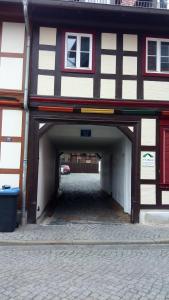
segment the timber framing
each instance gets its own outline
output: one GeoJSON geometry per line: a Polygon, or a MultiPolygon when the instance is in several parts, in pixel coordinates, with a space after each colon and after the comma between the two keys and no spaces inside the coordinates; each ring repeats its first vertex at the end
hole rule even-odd
{"type": "Polygon", "coordinates": [[[88,105],[93,106],[109,108],[121,108],[136,109],[155,109],[161,111],[166,110],[164,109],[169,110],[169,102],[165,101],[157,101],[151,100],[147,101],[141,100],[128,100],[124,101],[118,100],[98,99],[83,99],[67,97],[68,98],[64,97],[57,98],[53,97],[35,96],[31,96],[30,99],[30,107],[37,107],[40,105],[46,105],[46,103],[51,103],[53,107],[54,106],[59,104],[60,105],[67,105],[71,106],[76,105],[83,106],[81,105],[90,106],[88,105]]]}
{"type": "Polygon", "coordinates": [[[93,3],[87,3],[75,1],[50,1],[29,0],[29,5],[28,5],[30,20],[35,23],[39,24],[42,23],[46,25],[50,23],[50,25],[57,24],[57,26],[60,24],[67,26],[73,26],[76,24],[80,27],[95,28],[103,30],[109,29],[110,30],[126,30],[126,23],[128,32],[139,31],[143,33],[150,31],[157,33],[162,31],[168,33],[167,27],[169,16],[169,10],[150,9],[134,7],[116,6],[93,3]]]}
{"type": "MultiPolygon", "coordinates": [[[[1,106],[5,106],[18,107],[18,108],[22,107],[23,100],[24,96],[24,85],[25,75],[26,55],[26,38],[24,38],[24,46],[23,53],[6,52],[2,52],[1,50],[2,38],[2,23],[6,21],[9,21],[8,18],[6,17],[5,16],[1,22],[1,17],[0,20],[0,59],[3,58],[19,58],[23,59],[22,79],[22,86],[20,90],[8,89],[6,89],[0,88],[0,104],[1,106]]],[[[15,20],[15,18],[14,18],[10,20],[10,21],[14,22],[15,20]]],[[[21,17],[20,19],[19,17],[18,22],[22,22],[21,17]]],[[[1,3],[0,5],[0,10],[1,8],[1,3]]],[[[13,8],[11,8],[12,10],[13,12],[13,8]]],[[[6,13],[8,16],[7,12],[6,13]]]]}
{"type": "Polygon", "coordinates": [[[24,21],[23,10],[22,2],[19,0],[1,0],[0,3],[0,20],[12,21],[16,20],[22,22],[24,21]]]}
{"type": "MultiPolygon", "coordinates": [[[[21,145],[21,151],[19,168],[18,169],[8,168],[0,168],[0,174],[15,174],[19,175],[19,186],[22,192],[22,179],[23,167],[22,162],[23,164],[24,146],[24,139],[25,121],[25,114],[23,111],[22,116],[22,120],[21,135],[20,137],[16,136],[6,136],[2,135],[2,121],[3,123],[2,112],[4,110],[8,110],[16,109],[16,107],[8,106],[2,106],[1,104],[0,111],[0,155],[1,153],[1,147],[2,143],[20,143],[21,145]]],[[[21,207],[21,203],[22,201],[21,196],[20,194],[19,199],[18,207],[21,207]]]]}
{"type": "MultiPolygon", "coordinates": [[[[39,139],[53,126],[59,124],[67,125],[80,124],[111,126],[116,127],[132,142],[131,215],[131,222],[136,224],[139,220],[140,209],[169,209],[169,205],[163,205],[162,191],[169,191],[169,186],[160,184],[160,120],[169,116],[169,102],[167,97],[168,79],[160,74],[145,74],[145,40],[147,36],[164,37],[169,38],[168,28],[169,10],[161,9],[118,6],[73,1],[49,0],[28,0],[28,7],[31,26],[31,55],[29,97],[30,120],[29,137],[29,152],[27,193],[28,223],[36,223],[38,175],[39,151],[39,139]],[[94,32],[95,46],[93,52],[94,69],[89,73],[72,71],[63,69],[64,38],[64,32],[94,32]],[[146,175],[142,177],[141,152],[154,152],[155,162],[154,175],[146,175]],[[154,126],[151,132],[156,132],[156,138],[154,144],[148,142],[142,145],[142,125],[145,119],[154,120],[154,126]],[[40,44],[40,27],[54,28],[56,43],[50,44],[47,37],[44,44],[40,44]],[[40,51],[53,51],[55,59],[54,67],[50,67],[50,62],[47,67],[39,63],[40,51]],[[141,185],[153,186],[155,191],[153,197],[144,201],[152,204],[141,204],[141,185]],[[115,47],[110,45],[109,49],[102,49],[103,37],[104,33],[109,33],[116,37],[115,47]],[[165,87],[160,96],[155,92],[146,94],[146,87],[151,89],[151,80],[156,88],[157,83],[165,87]],[[114,65],[110,71],[103,68],[103,56],[111,56],[114,65]],[[75,89],[75,93],[71,93],[73,89],[71,83],[77,82],[81,80],[82,92],[75,89]],[[125,48],[125,35],[132,39],[131,48],[125,48]],[[110,79],[112,85],[105,92],[102,83],[110,79]],[[89,87],[90,93],[86,93],[84,82],[93,82],[89,87]],[[43,77],[40,87],[48,86],[43,89],[38,88],[38,77],[43,77]],[[53,80],[51,85],[47,83],[47,78],[53,80]],[[46,123],[40,130],[39,123],[46,123]],[[63,87],[64,80],[70,83],[63,87]],[[125,61],[126,57],[127,70],[125,71],[125,61]],[[63,95],[69,95],[69,90],[71,95],[76,95],[69,97],[63,95]],[[125,90],[127,83],[130,87],[125,90]],[[133,127],[132,131],[127,127],[133,127]]],[[[1,0],[0,5],[0,46],[2,37],[2,22],[24,22],[22,2],[18,0],[1,0]]],[[[2,108],[23,108],[23,92],[25,76],[22,77],[22,91],[0,89],[0,116],[2,120],[2,108]]],[[[0,174],[20,174],[20,186],[22,186],[22,170],[25,117],[23,113],[22,128],[22,137],[11,137],[11,142],[22,143],[22,149],[20,165],[20,169],[0,169],[0,174]]],[[[25,54],[9,53],[0,53],[0,57],[6,57],[23,58],[25,67],[25,54]]],[[[5,142],[7,137],[3,137],[0,128],[0,143],[5,142]]]]}
{"type": "Polygon", "coordinates": [[[39,123],[50,123],[49,128],[51,127],[51,123],[58,124],[87,124],[109,126],[118,126],[118,128],[122,128],[119,126],[133,126],[134,128],[133,138],[132,145],[132,181],[131,194],[132,192],[131,201],[132,208],[131,211],[131,222],[135,223],[139,222],[139,214],[140,206],[139,202],[140,197],[139,186],[140,155],[139,148],[140,150],[140,118],[135,116],[125,117],[105,115],[101,115],[89,114],[81,115],[83,114],[68,114],[64,113],[48,112],[32,110],[30,116],[30,133],[29,140],[28,175],[28,192],[27,196],[28,214],[28,223],[36,223],[36,215],[37,197],[38,175],[39,151],[39,139],[41,135],[39,128],[39,123]]]}
{"type": "MultiPolygon", "coordinates": [[[[63,24],[62,28],[53,23],[52,28],[57,28],[57,41],[56,46],[40,45],[39,42],[39,27],[44,25],[43,21],[40,25],[35,25],[33,32],[32,53],[31,73],[30,96],[30,106],[38,106],[42,101],[42,105],[51,103],[52,106],[59,103],[72,104],[75,99],[77,106],[81,100],[83,104],[94,104],[94,100],[98,105],[102,105],[103,100],[105,105],[117,107],[123,106],[125,108],[135,108],[156,109],[160,111],[169,109],[169,105],[167,101],[160,101],[156,99],[149,100],[145,99],[144,92],[144,83],[151,81],[166,82],[169,80],[160,74],[157,74],[157,76],[145,75],[145,38],[146,34],[136,30],[131,33],[137,35],[137,50],[133,51],[126,51],[123,46],[123,37],[125,33],[130,34],[130,31],[120,31],[113,30],[113,32],[117,37],[117,45],[116,50],[106,50],[101,48],[101,35],[103,31],[92,27],[92,31],[95,32],[95,46],[93,50],[94,54],[92,59],[95,60],[95,68],[94,72],[89,74],[76,72],[71,72],[71,70],[65,72],[62,67],[63,55],[64,50],[63,43],[63,37],[65,30],[76,33],[77,27],[77,22],[74,26],[74,31],[71,26],[66,28],[63,20],[63,24]],[[87,98],[71,97],[63,97],[61,91],[62,79],[66,77],[83,78],[89,78],[93,80],[93,97],[86,99],[87,98]],[[50,76],[54,76],[54,95],[52,96],[37,95],[38,83],[38,75],[50,76]],[[55,66],[54,70],[40,69],[38,67],[39,50],[52,51],[56,54],[55,66]],[[101,80],[115,80],[115,99],[105,99],[101,98],[101,80]],[[116,71],[112,74],[107,74],[101,71],[101,59],[102,55],[108,55],[116,57],[116,71]],[[137,59],[137,73],[134,75],[128,75],[123,72],[123,62],[124,58],[130,59],[130,57],[137,59]],[[135,100],[125,99],[123,92],[123,84],[128,80],[136,85],[136,96],[135,100]],[[122,100],[122,104],[120,104],[120,100],[122,100]]],[[[89,32],[89,28],[78,26],[78,32],[89,32]]],[[[106,32],[112,32],[110,28],[106,28],[106,32]]],[[[163,33],[162,32],[155,36],[162,37],[163,33]]]]}

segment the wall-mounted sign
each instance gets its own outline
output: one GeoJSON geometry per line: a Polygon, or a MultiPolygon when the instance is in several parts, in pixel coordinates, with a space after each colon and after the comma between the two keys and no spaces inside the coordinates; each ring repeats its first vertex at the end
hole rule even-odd
{"type": "Polygon", "coordinates": [[[142,152],[141,163],[142,167],[155,167],[155,153],[151,152],[142,152]]]}
{"type": "Polygon", "coordinates": [[[5,142],[12,142],[12,137],[6,137],[4,138],[5,142]]]}
{"type": "Polygon", "coordinates": [[[91,137],[91,129],[81,129],[81,135],[80,133],[81,137],[91,137]]]}

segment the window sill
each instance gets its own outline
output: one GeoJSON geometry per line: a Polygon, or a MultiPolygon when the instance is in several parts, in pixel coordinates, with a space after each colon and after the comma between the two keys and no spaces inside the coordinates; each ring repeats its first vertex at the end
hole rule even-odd
{"type": "Polygon", "coordinates": [[[159,73],[161,72],[157,73],[158,72],[155,73],[151,72],[153,73],[146,72],[145,71],[144,76],[151,77],[169,77],[169,73],[159,73]]]}
{"type": "Polygon", "coordinates": [[[96,72],[92,69],[93,70],[80,69],[76,69],[66,68],[62,68],[61,72],[62,71],[63,72],[70,73],[74,73],[89,74],[93,74],[96,72]]]}
{"type": "Polygon", "coordinates": [[[169,183],[165,183],[164,185],[164,183],[160,183],[160,188],[164,190],[167,189],[165,190],[169,190],[169,183]]]}

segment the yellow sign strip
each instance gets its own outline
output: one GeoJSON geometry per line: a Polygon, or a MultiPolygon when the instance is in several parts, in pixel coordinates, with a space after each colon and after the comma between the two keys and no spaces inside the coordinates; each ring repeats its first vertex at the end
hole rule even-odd
{"type": "Polygon", "coordinates": [[[81,113],[91,113],[106,114],[114,114],[114,109],[103,109],[89,108],[81,108],[81,113]]]}

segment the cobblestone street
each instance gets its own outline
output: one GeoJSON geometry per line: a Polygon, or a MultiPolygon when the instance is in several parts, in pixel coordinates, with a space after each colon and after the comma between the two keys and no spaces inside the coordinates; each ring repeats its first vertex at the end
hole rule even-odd
{"type": "MultiPolygon", "coordinates": [[[[97,211],[95,200],[89,196],[89,202],[94,201],[94,210],[88,202],[88,209],[85,208],[85,200],[80,211],[80,221],[75,218],[79,212],[79,206],[69,211],[70,207],[66,212],[68,216],[72,216],[73,211],[73,219],[69,217],[69,222],[56,222],[56,213],[53,218],[45,221],[43,225],[32,225],[21,226],[11,233],[0,233],[0,300],[120,300],[169,300],[169,226],[147,226],[139,224],[131,224],[123,222],[116,222],[118,218],[114,215],[112,220],[109,214],[108,220],[100,218],[102,209],[107,212],[107,207],[100,201],[97,211]],[[54,222],[52,225],[44,225],[45,224],[54,222]]],[[[77,204],[81,205],[81,201],[79,201],[79,190],[78,185],[74,185],[74,189],[76,196],[77,204]]],[[[98,180],[90,191],[98,192],[98,180]]],[[[71,182],[71,177],[65,175],[64,180],[70,180],[68,187],[70,192],[71,182]]],[[[87,188],[84,184],[81,192],[87,188]]],[[[68,199],[68,203],[73,201],[68,199]]]]}
{"type": "Polygon", "coordinates": [[[0,247],[0,300],[6,300],[72,300],[74,299],[83,300],[165,300],[169,299],[169,246],[125,246],[125,248],[121,246],[58,246],[52,246],[0,247]]]}
{"type": "Polygon", "coordinates": [[[62,194],[57,204],[55,213],[52,219],[45,223],[50,224],[57,224],[65,222],[96,223],[106,222],[115,223],[130,223],[130,218],[128,214],[124,214],[122,209],[114,205],[111,199],[111,197],[101,191],[100,182],[100,174],[72,173],[74,174],[65,175],[61,176],[61,185],[60,187],[62,194]]]}

